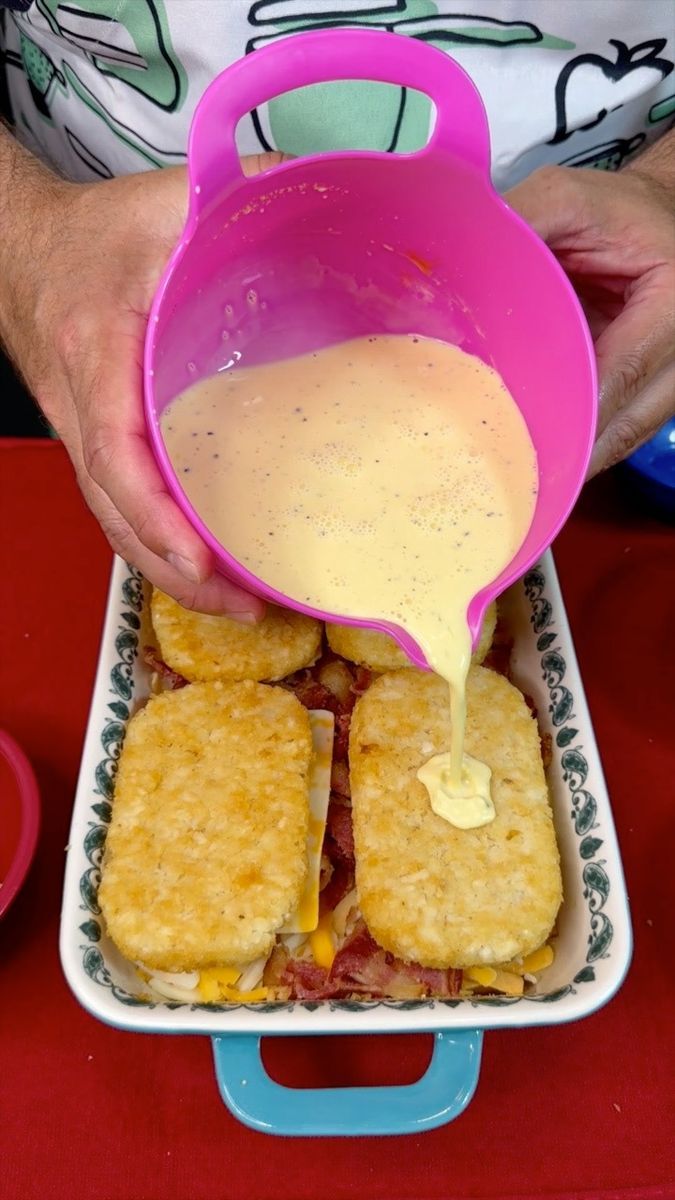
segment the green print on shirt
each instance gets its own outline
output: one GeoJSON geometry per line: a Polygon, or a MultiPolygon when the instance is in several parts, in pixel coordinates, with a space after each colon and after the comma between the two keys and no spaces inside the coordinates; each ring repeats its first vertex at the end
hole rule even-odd
{"type": "Polygon", "coordinates": [[[118,79],[162,109],[172,112],[181,108],[187,92],[187,82],[185,72],[173,49],[163,0],[70,0],[66,7],[58,0],[37,0],[36,6],[55,34],[83,50],[102,74],[118,79]]]}
{"type": "MultiPolygon", "coordinates": [[[[410,153],[422,147],[428,139],[431,115],[430,101],[421,94],[402,88],[360,81],[335,83],[297,90],[271,100],[267,106],[270,137],[265,134],[260,112],[251,115],[262,148],[282,147],[288,153],[302,155],[337,149],[377,150],[410,153]]],[[[414,37],[446,50],[454,45],[505,48],[523,46],[563,50],[574,49],[573,43],[547,35],[528,22],[510,22],[491,17],[467,15],[455,16],[439,11],[439,0],[367,0],[337,7],[328,13],[307,0],[302,12],[296,0],[255,0],[247,17],[256,34],[247,45],[247,54],[288,34],[342,26],[366,26],[414,37]]]]}
{"type": "MultiPolygon", "coordinates": [[[[185,155],[181,152],[164,151],[148,142],[141,135],[112,116],[69,65],[62,61],[62,72],[42,49],[21,32],[20,37],[21,61],[30,89],[35,108],[44,120],[51,122],[51,106],[55,90],[59,88],[64,95],[74,95],[102,120],[119,139],[132,150],[139,154],[149,167],[162,167],[171,162],[183,162],[185,155]]],[[[70,147],[93,172],[103,177],[110,177],[112,173],[104,162],[66,126],[65,131],[70,147]]],[[[21,113],[23,123],[30,129],[26,115],[21,113]]]]}
{"type": "Polygon", "coordinates": [[[66,82],[63,75],[49,57],[33,42],[21,32],[20,41],[21,62],[30,87],[31,95],[37,111],[46,120],[51,121],[50,108],[50,100],[55,88],[60,86],[64,92],[66,88],[66,82]]]}
{"type": "Polygon", "coordinates": [[[636,155],[646,140],[646,133],[639,132],[630,137],[613,139],[595,146],[586,148],[577,154],[560,161],[560,166],[582,167],[613,171],[621,169],[627,160],[636,155]]]}
{"type": "Polygon", "coordinates": [[[671,95],[654,104],[650,110],[648,116],[649,121],[652,125],[670,117],[675,116],[675,95],[671,95]]]}
{"type": "Polygon", "coordinates": [[[68,64],[64,62],[63,67],[69,87],[90,110],[103,120],[114,134],[126,145],[141,156],[150,167],[162,167],[167,165],[167,158],[177,162],[184,162],[184,154],[178,153],[166,154],[146,141],[136,132],[111,116],[90,90],[68,64]]]}

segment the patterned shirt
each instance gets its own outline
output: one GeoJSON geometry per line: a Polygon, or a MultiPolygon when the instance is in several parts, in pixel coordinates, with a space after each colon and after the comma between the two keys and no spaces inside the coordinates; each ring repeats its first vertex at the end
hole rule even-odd
{"type": "MultiPolygon", "coordinates": [[[[670,0],[441,0],[0,0],[0,42],[17,133],[32,149],[74,179],[103,178],[184,161],[190,120],[204,88],[228,64],[279,38],[302,31],[344,26],[384,29],[429,42],[455,57],[473,78],[486,104],[491,131],[493,175],[498,188],[510,186],[543,162],[617,168],[672,124],[675,116],[675,31],[670,0]]],[[[349,82],[318,86],[280,96],[254,110],[239,126],[238,143],[241,154],[275,147],[296,154],[346,147],[408,152],[424,144],[430,128],[431,106],[426,97],[402,88],[373,83],[349,82]]]]}

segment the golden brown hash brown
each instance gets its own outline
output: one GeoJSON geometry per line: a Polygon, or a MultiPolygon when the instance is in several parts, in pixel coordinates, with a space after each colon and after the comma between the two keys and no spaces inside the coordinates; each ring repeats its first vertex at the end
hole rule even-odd
{"type": "Polygon", "coordinates": [[[119,764],[110,826],[107,837],[99,896],[110,937],[126,957],[155,969],[178,972],[251,961],[270,952],[276,932],[297,908],[307,870],[308,784],[312,745],[308,713],[288,691],[253,682],[200,683],[153,697],[129,722],[119,764]]]}
{"type": "Polygon", "coordinates": [[[450,717],[448,687],[438,676],[408,669],[382,675],[358,701],[353,714],[349,750],[354,829],[357,891],[362,914],[374,938],[387,950],[405,959],[438,968],[499,964],[537,949],[548,937],[563,896],[559,860],[536,723],[522,695],[502,676],[475,665],[468,674],[466,752],[490,766],[496,817],[492,823],[473,830],[459,830],[433,812],[426,789],[415,777],[420,765],[449,747],[450,717]]]}
{"type": "MultiPolygon", "coordinates": [[[[352,662],[378,672],[388,671],[410,666],[410,662],[406,655],[390,635],[377,630],[355,626],[326,623],[327,640],[333,652],[352,662]]],[[[472,656],[472,663],[480,664],[487,654],[491,646],[496,626],[497,614],[496,604],[492,603],[486,611],[478,643],[472,656]]]]}
{"type": "Polygon", "coordinates": [[[296,612],[270,605],[263,620],[256,625],[245,625],[225,616],[206,615],[187,610],[161,591],[154,588],[151,603],[152,621],[162,659],[172,668],[190,681],[279,680],[299,669],[313,664],[320,652],[321,638],[321,624],[317,620],[296,612]]]}

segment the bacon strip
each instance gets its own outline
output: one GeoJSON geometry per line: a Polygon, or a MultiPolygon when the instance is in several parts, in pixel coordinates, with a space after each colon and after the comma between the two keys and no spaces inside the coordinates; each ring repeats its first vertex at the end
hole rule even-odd
{"type": "Polygon", "coordinates": [[[458,994],[461,984],[461,972],[427,969],[416,964],[406,963],[387,953],[374,940],[362,919],[337,953],[330,972],[311,963],[290,959],[286,966],[282,979],[295,998],[316,1000],[357,995],[379,998],[412,999],[426,996],[449,997],[458,994]]]}
{"type": "Polygon", "coordinates": [[[492,644],[485,657],[482,665],[510,679],[510,665],[514,642],[513,637],[504,629],[501,619],[498,619],[497,625],[492,644]]]}
{"type": "MultiPolygon", "coordinates": [[[[286,679],[283,683],[307,709],[322,709],[332,712],[335,718],[333,753],[333,770],[347,765],[351,715],[357,699],[369,686],[373,678],[373,673],[365,668],[353,666],[327,651],[313,667],[297,672],[286,679]],[[338,673],[336,668],[339,663],[343,669],[338,673]]],[[[334,789],[342,791],[341,786],[334,789]]]]}
{"type": "Polygon", "coordinates": [[[343,803],[338,799],[331,797],[328,809],[326,830],[330,841],[327,851],[329,857],[333,863],[337,859],[353,867],[355,860],[355,855],[351,805],[343,803]]]}
{"type": "Polygon", "coordinates": [[[292,999],[305,1000],[315,1000],[329,998],[335,995],[328,982],[328,973],[325,969],[308,960],[294,959],[289,959],[281,979],[281,985],[290,989],[290,995],[292,999]]]}
{"type": "Polygon", "coordinates": [[[321,917],[333,911],[344,897],[354,886],[354,870],[337,856],[334,846],[330,844],[330,839],[326,839],[324,843],[324,851],[329,850],[335,856],[331,858],[333,870],[319,896],[319,909],[321,917]]]}
{"type": "Polygon", "coordinates": [[[289,955],[287,949],[281,944],[277,944],[274,948],[264,968],[262,982],[265,987],[276,987],[281,986],[284,975],[289,962],[289,955]]]}
{"type": "Polygon", "coordinates": [[[340,761],[334,761],[332,765],[331,776],[331,790],[335,793],[342,797],[351,798],[351,790],[348,763],[340,761]]]}
{"type": "Polygon", "coordinates": [[[303,706],[310,710],[323,709],[336,714],[339,708],[337,700],[329,690],[312,677],[310,670],[306,670],[290,677],[284,684],[293,693],[303,706]]]}
{"type": "Polygon", "coordinates": [[[351,712],[342,714],[336,716],[335,722],[334,745],[334,762],[341,762],[346,763],[348,759],[349,742],[349,738],[351,719],[351,712]]]}
{"type": "Polygon", "coordinates": [[[368,688],[375,677],[375,673],[369,669],[361,666],[357,666],[354,671],[353,691],[357,697],[363,694],[368,688]]]}
{"type": "MultiPolygon", "coordinates": [[[[274,951],[265,972],[264,983],[286,991],[291,999],[314,1001],[358,996],[379,998],[412,999],[428,996],[448,997],[460,994],[462,971],[434,970],[403,961],[388,953],[374,941],[362,918],[337,952],[330,971],[307,959],[298,959],[274,951]]],[[[322,869],[320,900],[320,916],[333,911],[347,893],[354,888],[355,874],[354,847],[348,762],[349,735],[352,712],[357,699],[370,685],[374,676],[370,670],[352,665],[327,651],[314,666],[289,677],[284,683],[308,709],[324,709],[334,713],[335,721],[331,790],[323,852],[332,870],[322,869]]]]}
{"type": "Polygon", "coordinates": [[[145,646],[143,650],[143,658],[148,667],[162,677],[166,684],[169,690],[177,690],[187,685],[189,681],[169,667],[160,656],[158,651],[153,646],[145,646]]]}
{"type": "Polygon", "coordinates": [[[553,756],[553,752],[552,735],[549,733],[545,733],[540,735],[541,752],[543,765],[545,770],[549,768],[552,762],[553,756]]]}

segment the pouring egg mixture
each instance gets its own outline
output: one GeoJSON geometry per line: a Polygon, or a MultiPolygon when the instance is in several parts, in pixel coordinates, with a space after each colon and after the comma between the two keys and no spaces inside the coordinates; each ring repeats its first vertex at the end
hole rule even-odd
{"type": "Polygon", "coordinates": [[[426,761],[417,772],[435,812],[458,829],[473,829],[495,820],[489,767],[465,752],[466,680],[472,652],[466,614],[470,602],[511,560],[528,534],[536,501],[538,477],[535,451],[521,413],[497,373],[477,358],[447,344],[417,336],[369,336],[279,363],[224,371],[193,386],[167,408],[160,423],[169,456],[192,505],[215,536],[250,571],[278,591],[316,609],[391,623],[407,631],[419,645],[430,668],[449,685],[451,706],[446,749],[426,761]]]}

